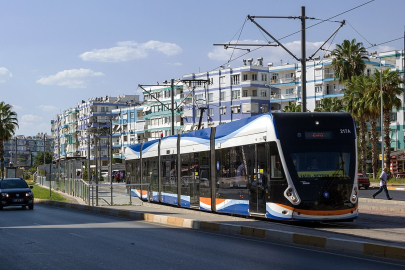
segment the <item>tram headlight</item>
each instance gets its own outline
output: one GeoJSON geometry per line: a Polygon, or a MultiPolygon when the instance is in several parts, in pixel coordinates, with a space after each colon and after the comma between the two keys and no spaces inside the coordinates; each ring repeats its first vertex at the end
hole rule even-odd
{"type": "MultiPolygon", "coordinates": [[[[352,201],[355,202],[357,198],[357,195],[353,195],[352,197],[352,201]]],[[[356,194],[357,194],[357,193],[356,192],[356,194]]]]}

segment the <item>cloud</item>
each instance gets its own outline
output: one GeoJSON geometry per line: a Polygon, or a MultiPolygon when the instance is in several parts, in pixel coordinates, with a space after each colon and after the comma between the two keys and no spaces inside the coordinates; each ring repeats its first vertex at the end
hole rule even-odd
{"type": "Polygon", "coordinates": [[[52,85],[65,86],[69,88],[86,88],[88,81],[91,77],[95,77],[104,76],[104,74],[100,72],[95,72],[89,69],[85,69],[81,68],[82,69],[76,69],[66,70],[59,72],[55,75],[53,75],[39,79],[36,82],[45,85],[52,85]]]}
{"type": "Polygon", "coordinates": [[[24,109],[20,106],[16,105],[12,105],[13,110],[18,111],[24,109]]]}
{"type": "MultiPolygon", "coordinates": [[[[264,63],[272,62],[276,65],[287,62],[292,63],[298,62],[287,52],[283,48],[279,47],[274,47],[266,46],[247,54],[247,51],[243,50],[235,50],[229,47],[226,51],[223,47],[216,47],[211,51],[207,55],[209,59],[216,61],[226,62],[232,58],[231,60],[235,59],[238,57],[243,56],[232,63],[236,66],[240,66],[242,63],[242,59],[253,58],[256,62],[256,58],[263,57],[264,59],[264,63]],[[247,55],[242,56],[243,54],[247,55]]],[[[295,41],[282,44],[294,55],[299,59],[301,56],[301,41],[295,41]]],[[[323,42],[306,42],[307,57],[311,55],[321,46],[323,42]]],[[[243,40],[238,43],[262,44],[266,44],[268,41],[256,40],[243,40]]],[[[333,45],[329,47],[329,44],[327,44],[323,47],[326,48],[333,49],[333,45]]],[[[325,52],[321,51],[316,54],[322,57],[325,52]]],[[[249,49],[253,50],[259,47],[249,47],[249,49]]],[[[231,41],[230,44],[235,44],[237,41],[231,41]]]]}
{"type": "Polygon", "coordinates": [[[122,62],[145,58],[148,56],[150,51],[157,51],[162,53],[167,56],[171,56],[182,53],[182,48],[173,43],[166,43],[152,40],[145,43],[138,43],[134,41],[130,41],[118,42],[116,47],[109,48],[105,49],[95,49],[91,51],[83,53],[79,56],[82,60],[87,61],[110,62],[122,62]]]}
{"type": "Polygon", "coordinates": [[[396,48],[389,46],[380,46],[382,45],[378,46],[377,47],[376,51],[380,52],[378,53],[385,52],[396,50],[396,48]]]}
{"type": "Polygon", "coordinates": [[[30,114],[26,115],[22,115],[21,118],[22,122],[34,122],[41,121],[44,119],[41,117],[30,114]]]}
{"type": "Polygon", "coordinates": [[[12,74],[8,69],[4,67],[0,67],[0,83],[2,83],[6,81],[8,79],[12,77],[12,74]]]}
{"type": "Polygon", "coordinates": [[[183,64],[179,62],[174,62],[176,63],[166,63],[166,65],[173,66],[182,66],[183,64]]]}
{"type": "Polygon", "coordinates": [[[51,111],[58,110],[58,108],[54,106],[50,105],[41,105],[37,107],[35,107],[41,109],[43,111],[51,111]]]}

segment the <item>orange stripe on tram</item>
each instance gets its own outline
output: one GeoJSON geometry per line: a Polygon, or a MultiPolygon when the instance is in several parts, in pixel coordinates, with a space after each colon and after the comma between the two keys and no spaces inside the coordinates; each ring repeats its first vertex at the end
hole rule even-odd
{"type": "Polygon", "coordinates": [[[284,208],[288,209],[297,213],[299,212],[300,214],[316,216],[330,216],[343,215],[348,214],[353,212],[358,208],[356,207],[348,209],[340,210],[329,211],[313,210],[307,210],[299,209],[284,205],[280,204],[275,204],[277,205],[284,208]]]}

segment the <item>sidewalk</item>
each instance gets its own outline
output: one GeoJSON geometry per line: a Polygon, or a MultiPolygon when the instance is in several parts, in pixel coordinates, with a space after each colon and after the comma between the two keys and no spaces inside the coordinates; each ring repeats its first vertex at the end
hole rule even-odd
{"type": "MultiPolygon", "coordinates": [[[[405,190],[405,184],[389,184],[388,182],[387,186],[388,190],[405,190]]],[[[380,186],[380,184],[378,183],[370,183],[370,188],[379,188],[380,186]]]]}
{"type": "MultiPolygon", "coordinates": [[[[378,216],[383,228],[376,228],[372,230],[360,228],[354,223],[304,223],[296,224],[280,223],[256,219],[232,216],[150,203],[144,203],[140,206],[129,205],[123,206],[105,206],[101,207],[72,203],[67,203],[36,199],[36,203],[58,207],[121,217],[191,229],[210,231],[228,235],[235,235],[258,238],[273,242],[302,245],[366,255],[382,257],[400,260],[405,260],[405,230],[402,226],[405,222],[405,213],[389,220],[385,216],[378,213],[363,213],[363,217],[367,223],[367,218],[378,216]],[[387,226],[388,223],[395,226],[387,226]]],[[[362,206],[369,202],[361,202],[359,209],[362,213],[362,206]]],[[[374,218],[370,222],[375,223],[374,218]]]]}

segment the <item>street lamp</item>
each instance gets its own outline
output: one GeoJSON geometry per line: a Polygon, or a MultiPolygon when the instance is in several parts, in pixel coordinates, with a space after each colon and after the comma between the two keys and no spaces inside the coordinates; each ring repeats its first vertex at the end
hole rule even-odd
{"type": "Polygon", "coordinates": [[[383,99],[382,80],[382,72],[381,57],[378,57],[376,51],[370,53],[371,56],[379,59],[380,75],[380,88],[381,106],[381,138],[382,164],[382,170],[384,167],[384,153],[383,128],[383,99]]]}

